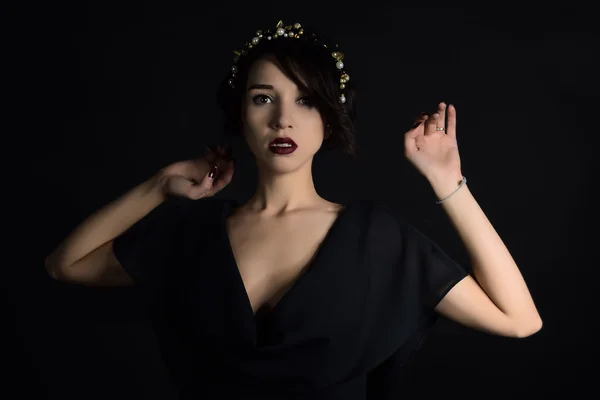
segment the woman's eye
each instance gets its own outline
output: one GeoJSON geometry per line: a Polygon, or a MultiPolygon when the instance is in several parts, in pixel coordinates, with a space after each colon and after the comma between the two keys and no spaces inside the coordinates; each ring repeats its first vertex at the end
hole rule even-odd
{"type": "Polygon", "coordinates": [[[269,101],[270,101],[270,98],[268,96],[264,95],[257,95],[253,97],[253,102],[254,102],[258,104],[264,104],[269,101]]]}
{"type": "MultiPolygon", "coordinates": [[[[259,94],[254,96],[253,95],[252,101],[256,104],[265,104],[269,103],[273,101],[270,96],[263,94],[259,94]]],[[[306,107],[313,107],[313,105],[311,101],[308,97],[303,97],[298,100],[298,103],[306,107]]]]}
{"type": "Polygon", "coordinates": [[[308,107],[312,107],[312,103],[308,97],[304,97],[299,100],[301,104],[308,107]]]}

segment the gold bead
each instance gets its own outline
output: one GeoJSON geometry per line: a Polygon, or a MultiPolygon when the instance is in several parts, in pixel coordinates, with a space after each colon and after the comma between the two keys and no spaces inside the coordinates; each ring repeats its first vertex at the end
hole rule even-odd
{"type": "Polygon", "coordinates": [[[338,61],[342,61],[344,58],[344,54],[341,52],[335,51],[337,52],[332,52],[332,57],[338,61]]]}

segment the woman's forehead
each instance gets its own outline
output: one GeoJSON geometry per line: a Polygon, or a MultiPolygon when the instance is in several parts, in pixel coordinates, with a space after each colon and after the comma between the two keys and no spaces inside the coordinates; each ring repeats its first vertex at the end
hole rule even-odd
{"type": "Polygon", "coordinates": [[[265,57],[254,62],[249,72],[248,79],[248,86],[259,84],[264,84],[290,89],[297,89],[296,85],[285,73],[281,66],[274,57],[265,57]]]}

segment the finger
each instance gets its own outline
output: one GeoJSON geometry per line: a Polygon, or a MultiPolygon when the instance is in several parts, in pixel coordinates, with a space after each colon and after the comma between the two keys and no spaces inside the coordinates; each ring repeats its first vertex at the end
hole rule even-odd
{"type": "Polygon", "coordinates": [[[210,196],[213,189],[214,180],[215,180],[218,174],[218,166],[216,161],[210,163],[208,160],[216,157],[207,157],[203,160],[194,160],[194,162],[188,163],[188,169],[186,169],[186,176],[192,179],[191,186],[188,187],[184,195],[192,199],[198,199],[210,196]],[[205,173],[201,173],[206,170],[206,162],[208,162],[209,170],[205,173]]]}
{"type": "Polygon", "coordinates": [[[414,120],[413,125],[411,129],[414,129],[420,124],[427,119],[428,115],[427,113],[423,112],[414,120]]]}
{"type": "Polygon", "coordinates": [[[423,122],[406,133],[404,139],[405,154],[410,154],[410,153],[418,151],[419,149],[417,145],[418,141],[423,137],[425,129],[425,124],[424,122],[428,120],[429,116],[425,115],[423,118],[423,122]]]}
{"type": "Polygon", "coordinates": [[[220,159],[218,162],[218,172],[213,181],[212,192],[215,193],[221,190],[230,183],[233,177],[235,164],[234,160],[228,159],[220,159]]]}
{"type": "Polygon", "coordinates": [[[439,117],[439,113],[435,112],[425,123],[425,130],[424,134],[427,136],[432,134],[436,132],[436,128],[438,123],[439,117]]]}
{"type": "Polygon", "coordinates": [[[446,126],[445,119],[446,121],[446,112],[447,106],[444,102],[440,102],[438,105],[438,111],[437,111],[440,116],[437,126],[439,128],[445,128],[446,126]]]}
{"type": "Polygon", "coordinates": [[[189,181],[188,180],[189,184],[180,194],[194,200],[200,199],[208,196],[210,192],[211,188],[211,183],[206,180],[201,183],[197,183],[189,181]]]}
{"type": "Polygon", "coordinates": [[[200,198],[209,197],[214,195],[225,187],[232,180],[234,167],[234,160],[228,160],[222,157],[218,157],[212,164],[211,168],[207,174],[203,178],[200,184],[192,188],[189,195],[193,198],[200,198]]]}
{"type": "Polygon", "coordinates": [[[455,139],[456,137],[456,110],[455,108],[451,103],[448,107],[448,121],[446,131],[446,133],[450,136],[455,139]]]}
{"type": "Polygon", "coordinates": [[[201,180],[197,182],[193,182],[191,186],[187,188],[185,195],[192,199],[198,199],[210,196],[213,194],[213,183],[215,178],[218,173],[218,168],[215,163],[213,167],[203,176],[201,180]]]}
{"type": "Polygon", "coordinates": [[[414,124],[411,130],[407,132],[407,136],[409,139],[413,139],[418,136],[423,134],[424,132],[424,122],[428,120],[429,116],[426,114],[421,114],[421,116],[416,119],[414,124]]]}

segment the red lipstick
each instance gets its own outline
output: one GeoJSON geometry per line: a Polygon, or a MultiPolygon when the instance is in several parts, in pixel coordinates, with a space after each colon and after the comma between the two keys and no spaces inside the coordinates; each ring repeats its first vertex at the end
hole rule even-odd
{"type": "Polygon", "coordinates": [[[289,154],[294,152],[298,147],[294,141],[290,138],[286,137],[277,138],[270,142],[269,147],[270,151],[276,154],[289,154]]]}

